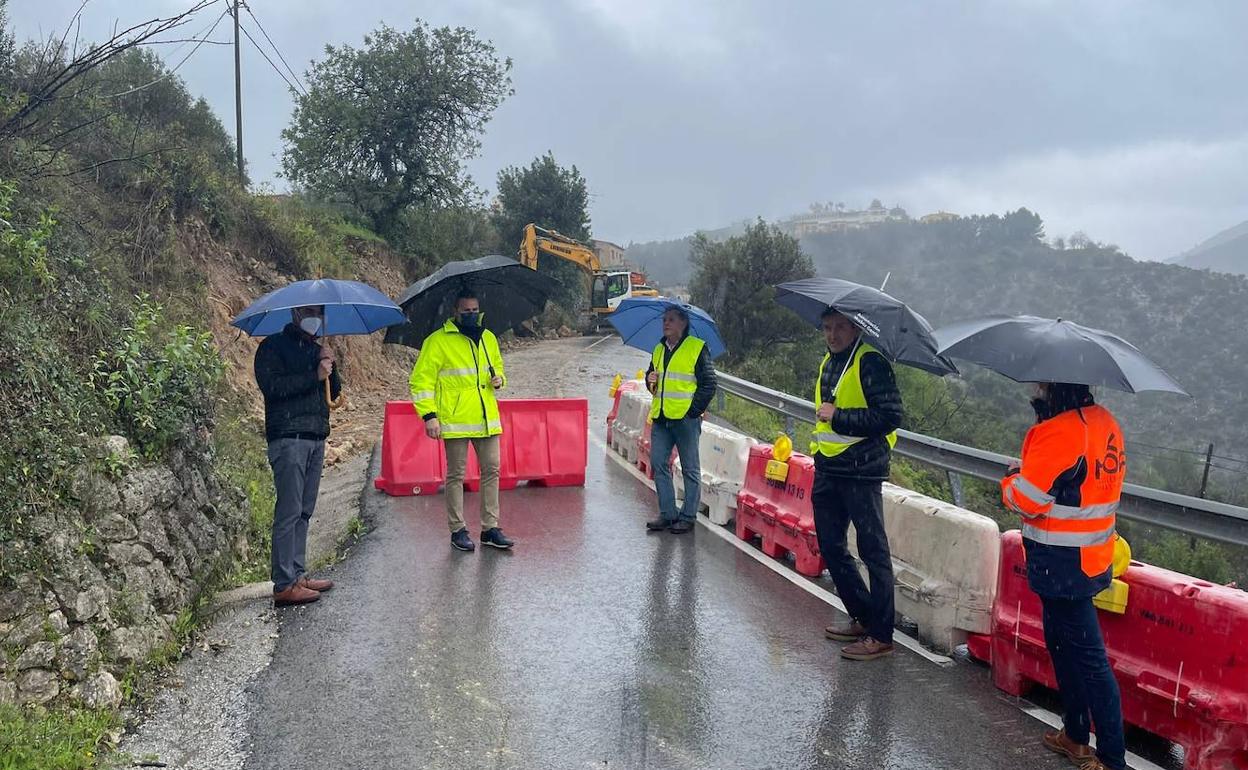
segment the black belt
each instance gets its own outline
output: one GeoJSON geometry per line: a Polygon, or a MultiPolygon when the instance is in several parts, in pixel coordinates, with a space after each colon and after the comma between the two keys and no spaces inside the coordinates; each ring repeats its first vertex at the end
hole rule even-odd
{"type": "Polygon", "coordinates": [[[315,433],[287,433],[276,436],[273,440],[286,439],[291,439],[317,441],[324,441],[327,437],[323,435],[315,433]]]}

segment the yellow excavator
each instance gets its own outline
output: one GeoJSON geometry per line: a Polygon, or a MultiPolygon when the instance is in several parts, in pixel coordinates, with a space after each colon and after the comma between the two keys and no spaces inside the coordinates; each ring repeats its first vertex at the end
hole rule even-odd
{"type": "Polygon", "coordinates": [[[518,261],[532,269],[537,269],[539,254],[545,254],[574,263],[590,274],[591,279],[590,298],[590,307],[592,318],[588,326],[594,330],[601,329],[607,316],[615,310],[623,300],[632,297],[657,297],[660,292],[648,285],[643,273],[626,269],[604,269],[594,251],[588,246],[559,232],[529,224],[524,227],[523,238],[519,251],[518,261]]]}

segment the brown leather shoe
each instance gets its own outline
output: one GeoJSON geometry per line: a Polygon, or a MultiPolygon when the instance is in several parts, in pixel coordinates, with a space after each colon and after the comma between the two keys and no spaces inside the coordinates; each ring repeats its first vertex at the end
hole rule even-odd
{"type": "Polygon", "coordinates": [[[867,635],[867,630],[857,620],[851,620],[848,624],[838,625],[830,625],[825,628],[825,637],[831,640],[841,642],[855,642],[867,635]]]}
{"type": "Polygon", "coordinates": [[[847,659],[863,661],[872,660],[892,654],[894,646],[876,640],[869,636],[864,636],[862,639],[842,649],[841,656],[847,659]]]}
{"type": "Polygon", "coordinates": [[[317,601],[320,597],[320,592],[303,587],[299,583],[295,583],[283,591],[273,593],[273,600],[276,607],[305,604],[317,601]]]}
{"type": "Polygon", "coordinates": [[[1090,760],[1096,759],[1094,750],[1088,745],[1077,743],[1067,736],[1063,730],[1051,730],[1045,732],[1043,739],[1044,746],[1054,752],[1066,756],[1076,766],[1081,768],[1090,760]]]}
{"type": "Polygon", "coordinates": [[[326,579],[317,579],[309,578],[305,575],[301,577],[295,584],[322,594],[330,590],[334,587],[333,581],[326,579]]]}
{"type": "Polygon", "coordinates": [[[1080,770],[1112,770],[1095,756],[1090,758],[1077,765],[1080,770]]]}

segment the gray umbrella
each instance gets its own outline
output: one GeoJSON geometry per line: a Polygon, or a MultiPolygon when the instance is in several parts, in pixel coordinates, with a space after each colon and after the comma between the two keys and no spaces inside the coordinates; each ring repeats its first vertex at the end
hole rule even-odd
{"type": "Polygon", "coordinates": [[[793,311],[817,328],[821,328],[821,315],[830,306],[851,320],[863,333],[861,339],[870,344],[892,361],[909,365],[940,375],[958,372],[953,363],[939,355],[930,324],[919,314],[902,302],[880,290],[845,280],[826,278],[810,278],[776,285],[776,301],[793,311]]]}
{"type": "Polygon", "coordinates": [[[430,275],[408,287],[398,301],[407,319],[407,323],[390,327],[384,341],[418,348],[428,335],[442,326],[454,312],[455,298],[461,289],[470,287],[476,294],[481,305],[483,326],[498,335],[541,313],[557,286],[551,278],[506,256],[492,255],[473,260],[449,262],[430,275]]]}
{"type": "Polygon", "coordinates": [[[1143,391],[1162,391],[1188,395],[1174,379],[1132,345],[1116,335],[1063,320],[1026,316],[991,316],[962,321],[944,327],[934,332],[942,354],[976,363],[1020,382],[1055,382],[1101,386],[1132,393],[1143,391]]]}

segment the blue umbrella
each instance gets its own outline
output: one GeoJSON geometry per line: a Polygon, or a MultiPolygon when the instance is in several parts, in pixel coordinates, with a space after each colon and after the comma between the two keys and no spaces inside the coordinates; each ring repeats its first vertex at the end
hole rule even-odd
{"type": "Polygon", "coordinates": [[[232,325],[253,336],[267,336],[281,332],[292,320],[291,310],[298,307],[319,305],[324,306],[324,320],[322,329],[318,336],[357,335],[370,334],[383,328],[405,322],[405,317],[400,307],[375,288],[356,281],[328,279],[299,281],[264,295],[233,319],[232,325]]]}
{"type": "Polygon", "coordinates": [[[725,353],[726,349],[714,320],[701,308],[673,299],[660,297],[656,298],[626,298],[608,317],[609,321],[621,335],[624,344],[650,353],[663,337],[662,316],[670,307],[682,310],[688,315],[690,322],[689,334],[704,341],[708,354],[714,359],[725,353]]]}

